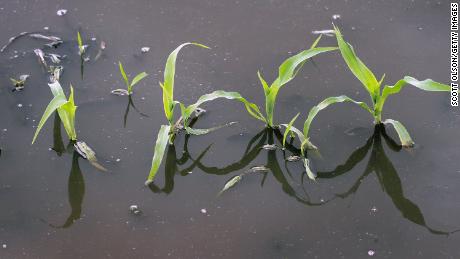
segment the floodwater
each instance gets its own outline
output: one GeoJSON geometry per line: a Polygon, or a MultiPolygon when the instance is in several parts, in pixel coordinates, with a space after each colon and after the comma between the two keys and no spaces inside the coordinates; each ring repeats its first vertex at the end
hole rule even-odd
{"type": "MultiPolygon", "coordinates": [[[[6,0],[0,2],[0,46],[22,31],[36,32],[63,37],[64,43],[52,52],[66,55],[61,83],[67,93],[72,82],[78,107],[76,123],[79,137],[96,150],[99,160],[110,172],[100,172],[66,146],[68,141],[58,122],[51,116],[34,146],[30,144],[38,121],[52,96],[46,83],[48,78],[33,53],[33,49],[42,47],[44,41],[23,37],[14,42],[0,57],[0,258],[370,258],[459,258],[460,224],[459,112],[451,107],[448,93],[429,93],[410,87],[388,100],[383,116],[404,122],[416,143],[414,150],[399,149],[395,132],[373,127],[371,116],[350,104],[336,105],[321,113],[313,124],[311,139],[320,149],[320,154],[309,154],[318,178],[316,182],[308,180],[300,162],[285,162],[284,158],[297,152],[297,140],[285,151],[260,149],[266,143],[279,143],[280,132],[265,130],[263,125],[249,117],[241,104],[228,101],[216,102],[203,106],[209,111],[194,124],[203,128],[236,120],[238,124],[204,136],[186,138],[180,135],[174,146],[169,147],[154,184],[148,188],[143,185],[149,171],[157,131],[165,122],[159,85],[166,57],[180,43],[194,41],[209,45],[212,50],[190,47],[183,49],[178,59],[175,94],[178,100],[192,104],[200,95],[219,89],[237,91],[262,107],[264,96],[256,74],[259,69],[270,81],[275,77],[278,65],[287,57],[309,46],[315,37],[310,31],[331,28],[332,15],[340,13],[341,19],[335,21],[363,60],[380,76],[386,72],[386,82],[391,84],[406,75],[449,83],[449,1],[283,1],[279,0],[263,1],[140,0],[136,1],[50,1],[6,0]],[[124,87],[117,65],[121,60],[130,75],[146,70],[149,76],[135,87],[132,100],[138,111],[129,106],[129,98],[110,95],[111,90],[124,87]],[[101,40],[108,46],[99,60],[85,63],[82,78],[76,40],[78,29],[89,46],[88,55],[94,58],[101,40]],[[269,172],[247,174],[238,185],[217,197],[227,180],[252,166],[268,166],[269,172]],[[13,92],[8,78],[30,73],[24,92],[13,92]],[[135,215],[128,208],[136,204],[142,213],[135,215]],[[55,15],[60,8],[69,10],[65,16],[55,15]],[[150,46],[150,52],[142,54],[139,49],[150,46]]],[[[276,123],[286,123],[299,111],[302,115],[296,124],[299,128],[309,109],[327,96],[346,94],[353,98],[369,101],[367,94],[347,68],[337,52],[324,54],[307,63],[296,79],[280,91],[275,118],[276,123]]],[[[334,38],[323,37],[322,46],[335,45],[334,38]]]]}

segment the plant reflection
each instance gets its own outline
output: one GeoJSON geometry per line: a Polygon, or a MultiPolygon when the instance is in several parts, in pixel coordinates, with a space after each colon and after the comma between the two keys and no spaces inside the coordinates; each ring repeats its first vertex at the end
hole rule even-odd
{"type": "MultiPolygon", "coordinates": [[[[277,156],[277,150],[265,150],[261,148],[265,144],[274,144],[275,138],[281,145],[283,136],[278,130],[271,129],[267,128],[258,133],[249,141],[245,151],[241,159],[236,162],[221,168],[204,165],[201,161],[211,146],[207,147],[196,159],[192,158],[188,150],[188,144],[189,136],[185,136],[183,157],[178,159],[176,156],[176,150],[174,145],[169,147],[166,155],[165,164],[165,182],[164,187],[160,189],[153,183],[148,186],[155,193],[163,192],[168,194],[173,190],[174,182],[174,177],[177,171],[182,175],[186,175],[196,167],[208,174],[220,175],[224,175],[241,170],[247,167],[259,156],[262,151],[267,153],[267,161],[265,165],[269,170],[268,172],[258,173],[253,174],[262,174],[261,185],[263,187],[265,180],[270,172],[281,185],[283,192],[294,198],[298,201],[309,206],[317,206],[322,205],[336,198],[320,202],[312,202],[303,187],[303,195],[297,192],[293,187],[280,166],[277,156]],[[193,163],[185,169],[179,170],[177,165],[182,165],[190,160],[193,163]]],[[[295,154],[300,154],[300,151],[290,143],[286,147],[287,150],[295,154]]],[[[283,155],[286,159],[286,151],[283,149],[283,155]]],[[[287,169],[286,161],[284,167],[287,169]]],[[[290,172],[286,170],[289,176],[290,172]]],[[[303,180],[304,175],[300,178],[303,180]]]]}
{"type": "Polygon", "coordinates": [[[401,151],[401,146],[399,145],[387,135],[383,126],[377,125],[372,136],[367,141],[365,145],[353,152],[344,164],[337,166],[334,170],[327,172],[318,172],[317,176],[324,179],[337,177],[350,171],[367,156],[370,150],[371,152],[370,157],[364,172],[355,182],[348,191],[335,195],[344,199],[350,195],[356,193],[364,179],[372,173],[376,173],[378,179],[383,191],[388,194],[396,208],[400,211],[403,217],[416,224],[422,226],[432,233],[439,235],[448,235],[456,231],[447,232],[434,229],[428,226],[420,209],[417,205],[404,196],[401,180],[397,171],[385,153],[382,143],[382,137],[390,149],[395,152],[401,151]]]}
{"type": "Polygon", "coordinates": [[[128,95],[128,102],[124,115],[124,119],[123,124],[126,129],[127,119],[128,115],[131,107],[139,114],[144,117],[148,117],[149,116],[139,111],[136,107],[132,99],[132,96],[130,95],[128,95]]]}

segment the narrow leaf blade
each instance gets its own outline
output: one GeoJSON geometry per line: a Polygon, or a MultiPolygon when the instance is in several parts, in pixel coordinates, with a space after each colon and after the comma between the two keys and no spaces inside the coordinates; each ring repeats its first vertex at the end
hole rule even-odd
{"type": "Polygon", "coordinates": [[[382,123],[387,124],[392,124],[395,129],[397,133],[403,147],[413,147],[414,145],[414,143],[409,134],[407,130],[403,125],[401,122],[395,120],[389,119],[387,119],[382,123]]]}
{"type": "Polygon", "coordinates": [[[34,135],[32,142],[32,144],[34,143],[39,133],[49,117],[51,116],[54,111],[55,111],[61,106],[67,102],[67,101],[64,95],[62,94],[63,95],[58,95],[53,98],[50,102],[46,108],[44,113],[41,119],[40,120],[34,135]]]}
{"type": "Polygon", "coordinates": [[[151,167],[150,172],[147,179],[146,185],[147,185],[153,181],[155,177],[160,165],[163,158],[166,147],[169,139],[170,129],[171,127],[168,125],[162,125],[159,131],[156,142],[154,150],[154,154],[151,167]]]}

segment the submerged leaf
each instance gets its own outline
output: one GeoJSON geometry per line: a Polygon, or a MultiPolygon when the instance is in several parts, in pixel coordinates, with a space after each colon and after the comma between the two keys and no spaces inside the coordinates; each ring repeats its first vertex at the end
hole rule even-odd
{"type": "Polygon", "coordinates": [[[387,119],[382,123],[387,124],[392,124],[395,129],[398,135],[400,140],[403,147],[413,147],[414,145],[414,143],[411,138],[408,132],[404,126],[403,125],[403,124],[398,121],[390,119],[387,119]]]}
{"type": "Polygon", "coordinates": [[[114,89],[116,90],[112,90],[111,93],[112,94],[116,95],[121,96],[129,95],[129,92],[125,89],[114,89]]]}
{"type": "Polygon", "coordinates": [[[46,69],[47,65],[47,64],[45,60],[45,56],[44,52],[40,49],[34,49],[35,56],[36,55],[39,59],[39,61],[46,69]]]}
{"type": "Polygon", "coordinates": [[[187,126],[185,128],[187,133],[193,135],[202,135],[207,134],[213,131],[229,126],[236,124],[238,122],[231,122],[229,123],[206,129],[203,129],[191,128],[187,126]]]}
{"type": "Polygon", "coordinates": [[[314,173],[313,172],[310,167],[310,163],[309,159],[305,158],[303,159],[305,170],[306,168],[306,172],[308,176],[311,180],[315,180],[316,178],[316,174],[314,173]]]}
{"type": "Polygon", "coordinates": [[[223,189],[218,193],[218,197],[219,196],[224,192],[233,187],[239,182],[242,180],[242,175],[236,175],[226,182],[223,189]]]}
{"type": "Polygon", "coordinates": [[[13,37],[11,37],[8,41],[8,43],[1,47],[3,48],[0,49],[0,53],[4,52],[8,46],[10,46],[14,41],[23,36],[30,34],[30,32],[22,32],[17,35],[13,37]]]}
{"type": "Polygon", "coordinates": [[[246,172],[251,173],[256,173],[254,172],[263,173],[268,172],[270,169],[265,166],[254,166],[252,167],[246,172]]]}
{"type": "Polygon", "coordinates": [[[269,151],[275,150],[279,148],[276,144],[266,144],[261,147],[261,148],[265,150],[271,150],[269,151]]]}
{"type": "Polygon", "coordinates": [[[290,156],[286,158],[286,161],[291,162],[296,162],[301,160],[302,158],[301,156],[293,155],[290,156]]]}
{"type": "Polygon", "coordinates": [[[146,182],[145,181],[145,185],[148,185],[153,182],[162,160],[164,155],[165,150],[169,140],[169,137],[171,126],[167,125],[162,125],[159,131],[156,142],[154,150],[154,155],[152,161],[151,169],[146,182]]]}

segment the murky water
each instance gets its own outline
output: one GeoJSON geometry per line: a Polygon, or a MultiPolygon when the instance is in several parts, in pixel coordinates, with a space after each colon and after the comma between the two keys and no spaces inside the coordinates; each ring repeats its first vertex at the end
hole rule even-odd
{"type": "MultiPolygon", "coordinates": [[[[155,138],[160,125],[165,122],[158,84],[167,54],[182,42],[195,41],[212,46],[212,51],[190,47],[181,52],[177,66],[176,98],[189,104],[202,94],[219,89],[237,91],[262,106],[263,94],[256,75],[257,69],[272,80],[280,62],[293,53],[309,46],[314,38],[310,31],[330,28],[332,14],[340,14],[339,25],[360,56],[379,75],[386,73],[387,82],[393,83],[405,75],[449,82],[449,1],[155,1],[5,1],[0,2],[0,44],[23,31],[42,32],[62,37],[65,43],[53,52],[68,55],[61,83],[67,92],[71,82],[76,90],[78,135],[96,150],[100,161],[110,172],[101,173],[72,151],[66,151],[67,140],[64,131],[53,125],[53,116],[47,123],[36,144],[30,145],[35,127],[52,95],[46,84],[48,79],[32,50],[43,45],[43,41],[21,37],[0,56],[0,258],[212,258],[368,258],[460,258],[460,233],[451,233],[460,228],[460,171],[458,161],[460,113],[450,107],[448,94],[428,93],[409,87],[388,101],[384,116],[403,121],[417,144],[414,150],[401,150],[394,142],[397,138],[393,130],[374,129],[369,115],[352,105],[338,105],[323,112],[313,124],[312,138],[322,154],[310,154],[319,178],[316,182],[309,181],[300,162],[285,162],[284,158],[299,151],[297,141],[286,151],[260,149],[266,143],[279,143],[279,132],[266,130],[246,114],[242,105],[228,101],[206,105],[208,112],[195,125],[205,127],[236,120],[240,123],[202,137],[178,138],[175,145],[169,148],[155,184],[148,188],[143,185],[150,167],[155,138]],[[136,87],[132,100],[139,112],[130,106],[129,98],[113,96],[110,91],[124,86],[116,64],[120,59],[130,75],[146,70],[150,75],[136,87]],[[108,45],[100,60],[86,63],[82,80],[76,45],[76,31],[81,30],[85,42],[90,43],[89,54],[94,57],[101,39],[108,45]],[[251,172],[235,188],[215,197],[228,179],[254,166],[266,166],[270,172],[251,172]],[[31,74],[24,91],[11,93],[9,77],[31,74]],[[69,10],[65,17],[55,15],[61,7],[69,10]],[[141,213],[130,213],[130,205],[137,205],[141,213]],[[141,55],[140,48],[151,47],[150,52],[141,55]]],[[[286,123],[299,111],[303,120],[311,106],[328,96],[344,94],[368,101],[367,94],[345,66],[338,53],[328,53],[305,65],[300,75],[281,91],[276,109],[275,121],[286,123]]],[[[323,45],[335,45],[334,38],[324,38],[323,45]]]]}

